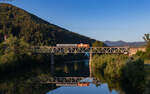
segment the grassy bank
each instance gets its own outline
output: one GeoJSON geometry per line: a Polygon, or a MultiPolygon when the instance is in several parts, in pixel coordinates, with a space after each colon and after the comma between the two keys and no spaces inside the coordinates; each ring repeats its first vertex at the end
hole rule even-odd
{"type": "Polygon", "coordinates": [[[93,57],[92,66],[94,69],[93,74],[97,79],[103,83],[107,83],[110,90],[116,90],[121,92],[124,94],[150,94],[148,93],[142,93],[145,92],[149,92],[148,88],[150,85],[150,76],[149,78],[150,70],[150,66],[148,65],[144,65],[144,60],[143,60],[138,57],[130,57],[123,55],[96,55],[93,57]],[[145,89],[147,88],[147,90],[145,89]]]}
{"type": "Polygon", "coordinates": [[[116,79],[123,80],[127,82],[131,82],[136,81],[134,82],[142,81],[144,78],[144,73],[145,75],[144,68],[144,60],[141,59],[137,57],[132,57],[128,58],[130,57],[123,55],[96,55],[93,57],[92,66],[96,67],[95,68],[95,70],[99,70],[100,71],[102,75],[109,77],[111,79],[116,79]]]}

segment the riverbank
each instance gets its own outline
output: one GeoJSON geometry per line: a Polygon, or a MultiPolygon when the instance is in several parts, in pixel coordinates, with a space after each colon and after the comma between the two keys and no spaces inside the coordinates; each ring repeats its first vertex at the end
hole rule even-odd
{"type": "MultiPolygon", "coordinates": [[[[132,74],[130,77],[130,78],[132,81],[128,82],[128,80],[129,78],[121,78],[124,80],[116,79],[112,79],[108,76],[110,75],[106,75],[99,70],[99,68],[96,68],[93,66],[95,69],[93,72],[93,76],[97,78],[100,82],[101,81],[102,84],[106,84],[107,82],[110,91],[117,90],[115,91],[123,92],[123,94],[150,94],[150,89],[149,91],[150,83],[150,65],[146,64],[144,64],[143,68],[145,69],[143,70],[139,70],[143,72],[144,76],[140,75],[138,75],[139,78],[143,78],[141,79],[135,79],[135,74],[133,74],[134,72],[130,71],[131,69],[129,68],[128,67],[128,71],[132,72],[129,74],[132,74]]],[[[136,71],[134,67],[132,70],[135,70],[133,71],[137,72],[137,69],[136,71]]],[[[135,61],[134,63],[136,63],[135,61]]],[[[124,77],[123,75],[122,77],[124,77]]]]}
{"type": "Polygon", "coordinates": [[[100,71],[102,75],[109,77],[110,79],[114,79],[123,80],[129,83],[135,81],[137,82],[140,81],[144,80],[144,73],[145,75],[144,66],[144,61],[138,57],[129,57],[125,55],[102,55],[98,56],[100,55],[96,55],[93,57],[92,66],[96,67],[95,68],[95,69],[100,71]]]}

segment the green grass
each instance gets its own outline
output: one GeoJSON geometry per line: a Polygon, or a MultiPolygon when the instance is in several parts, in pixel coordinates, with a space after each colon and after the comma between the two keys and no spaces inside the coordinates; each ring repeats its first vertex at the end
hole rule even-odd
{"type": "Polygon", "coordinates": [[[144,62],[144,64],[150,64],[150,60],[149,59],[145,59],[144,62]]]}

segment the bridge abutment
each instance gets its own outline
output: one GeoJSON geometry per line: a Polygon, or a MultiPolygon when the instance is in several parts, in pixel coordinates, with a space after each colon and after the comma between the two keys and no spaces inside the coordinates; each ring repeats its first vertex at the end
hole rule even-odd
{"type": "Polygon", "coordinates": [[[135,55],[138,51],[145,52],[146,50],[146,48],[144,47],[133,47],[129,49],[129,51],[128,55],[130,56],[135,55]]]}

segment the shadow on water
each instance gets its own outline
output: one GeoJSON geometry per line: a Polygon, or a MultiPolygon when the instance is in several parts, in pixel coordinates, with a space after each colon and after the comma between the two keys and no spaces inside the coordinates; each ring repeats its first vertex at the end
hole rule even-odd
{"type": "MultiPolygon", "coordinates": [[[[29,68],[24,71],[22,70],[23,71],[16,70],[15,73],[11,73],[11,75],[5,77],[1,77],[0,80],[0,94],[71,94],[97,94],[101,93],[102,94],[149,94],[150,92],[149,88],[150,86],[150,80],[148,76],[144,79],[146,80],[144,84],[139,86],[137,82],[137,87],[132,87],[132,83],[128,83],[118,80],[109,79],[109,78],[100,73],[100,71],[96,70],[92,67],[92,71],[93,77],[90,77],[90,73],[89,69],[88,60],[83,60],[85,61],[75,61],[65,62],[60,65],[57,64],[53,65],[43,63],[33,68],[29,68]]],[[[147,74],[150,73],[150,67],[146,67],[147,71],[147,74]]]]}
{"type": "Polygon", "coordinates": [[[47,77],[50,78],[58,76],[59,77],[63,77],[72,76],[77,77],[84,76],[88,76],[89,72],[88,67],[88,62],[86,59],[83,63],[83,61],[78,62],[80,61],[65,62],[61,62],[64,64],[58,65],[51,65],[47,63],[34,63],[30,64],[30,63],[25,65],[21,68],[19,67],[18,69],[14,68],[15,69],[11,69],[8,71],[2,71],[0,74],[1,74],[0,81],[0,94],[44,94],[49,91],[50,91],[59,87],[60,86],[56,86],[56,84],[45,84],[47,83],[42,84],[39,82],[34,82],[33,78],[36,79],[37,79],[41,78],[42,80],[47,77]]]}
{"type": "Polygon", "coordinates": [[[68,77],[66,76],[73,77],[88,77],[89,75],[89,71],[88,60],[84,60],[82,61],[77,61],[65,62],[64,64],[60,65],[56,65],[54,66],[55,68],[54,76],[61,77],[68,77]]]}

